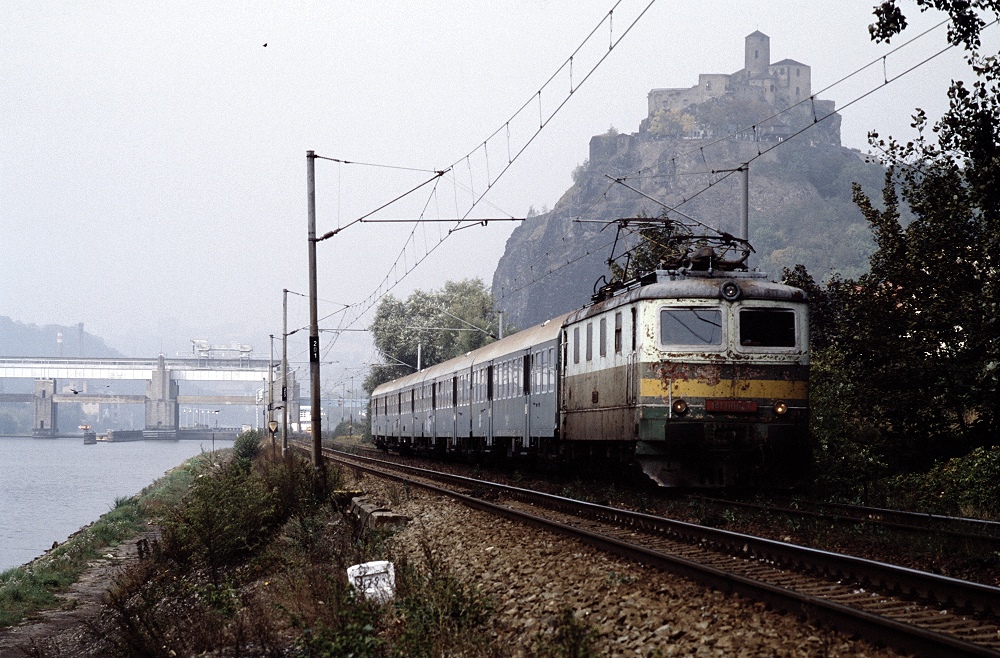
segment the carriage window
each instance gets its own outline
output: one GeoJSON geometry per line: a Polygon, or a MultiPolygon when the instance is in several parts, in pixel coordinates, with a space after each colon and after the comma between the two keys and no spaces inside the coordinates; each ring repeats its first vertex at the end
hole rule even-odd
{"type": "Polygon", "coordinates": [[[720,309],[704,308],[692,308],[686,309],[673,308],[661,310],[661,317],[660,338],[663,345],[687,346],[720,345],[722,341],[721,318],[721,313],[720,309]]]}
{"type": "Polygon", "coordinates": [[[579,327],[575,327],[573,334],[573,360],[574,364],[578,364],[580,361],[580,331],[579,327]]]}
{"type": "Polygon", "coordinates": [[[614,344],[614,349],[616,354],[622,354],[622,313],[618,311],[615,315],[614,344]]]}
{"type": "Polygon", "coordinates": [[[593,323],[588,323],[586,326],[586,359],[589,363],[593,358],[593,323]]]}
{"type": "Polygon", "coordinates": [[[792,310],[784,309],[741,309],[739,316],[740,346],[767,347],[796,347],[795,315],[792,310]]]}
{"type": "Polygon", "coordinates": [[[554,348],[549,348],[546,368],[547,382],[547,391],[552,393],[555,389],[555,367],[556,361],[554,348]]]}
{"type": "Polygon", "coordinates": [[[607,341],[607,325],[606,318],[602,317],[600,321],[599,342],[599,353],[601,357],[605,357],[607,353],[606,345],[607,341]]]}
{"type": "Polygon", "coordinates": [[[637,347],[637,309],[634,307],[630,309],[631,311],[631,351],[634,353],[637,347]]]}

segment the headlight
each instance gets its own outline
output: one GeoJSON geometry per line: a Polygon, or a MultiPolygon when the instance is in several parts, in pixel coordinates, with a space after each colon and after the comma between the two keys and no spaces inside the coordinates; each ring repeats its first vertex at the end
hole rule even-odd
{"type": "Polygon", "coordinates": [[[789,410],[786,402],[782,401],[776,401],[773,406],[773,410],[774,414],[779,416],[783,415],[789,410]]]}
{"type": "Polygon", "coordinates": [[[688,405],[684,399],[678,399],[672,402],[671,408],[674,414],[678,416],[682,416],[686,414],[688,410],[688,405]]]}
{"type": "Polygon", "coordinates": [[[742,292],[738,284],[732,281],[727,281],[720,286],[720,291],[723,298],[728,301],[734,301],[740,298],[742,292]]]}

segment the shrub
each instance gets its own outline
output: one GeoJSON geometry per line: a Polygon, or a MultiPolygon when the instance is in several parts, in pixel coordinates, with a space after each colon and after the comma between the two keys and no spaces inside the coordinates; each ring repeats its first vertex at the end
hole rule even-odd
{"type": "Polygon", "coordinates": [[[887,505],[923,512],[967,516],[990,519],[1000,519],[1000,447],[978,448],[965,456],[938,463],[927,473],[901,475],[886,482],[885,496],[887,505]]]}
{"type": "Polygon", "coordinates": [[[268,541],[282,522],[277,517],[277,501],[274,491],[266,487],[264,482],[249,471],[234,464],[214,472],[201,473],[194,481],[183,503],[167,512],[162,518],[165,544],[172,557],[185,563],[191,561],[208,567],[213,583],[218,583],[221,569],[247,558],[268,541]]]}
{"type": "Polygon", "coordinates": [[[234,441],[233,450],[234,460],[243,466],[248,468],[250,463],[259,455],[262,449],[261,444],[263,433],[259,430],[247,430],[240,433],[234,441]]]}
{"type": "Polygon", "coordinates": [[[395,611],[402,624],[394,643],[396,654],[401,656],[428,657],[447,655],[489,655],[489,636],[484,629],[493,612],[493,602],[474,587],[460,581],[426,545],[424,551],[424,568],[419,568],[405,559],[397,564],[397,592],[395,611]]]}

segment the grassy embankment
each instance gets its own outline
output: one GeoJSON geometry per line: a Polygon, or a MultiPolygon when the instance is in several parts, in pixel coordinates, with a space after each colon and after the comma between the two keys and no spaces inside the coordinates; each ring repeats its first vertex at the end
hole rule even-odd
{"type": "Polygon", "coordinates": [[[197,472],[212,462],[212,455],[205,453],[176,468],[135,496],[116,499],[112,509],[95,522],[75,533],[59,546],[26,565],[0,572],[0,628],[16,624],[32,613],[60,605],[55,595],[74,583],[87,568],[89,562],[100,556],[110,548],[141,533],[149,520],[158,508],[171,505],[179,501],[197,472]]]}
{"type": "MultiPolygon", "coordinates": [[[[97,628],[106,655],[160,657],[205,655],[306,656],[505,656],[511,648],[494,646],[498,620],[493,602],[468,583],[461,582],[428,546],[416,557],[394,554],[387,532],[370,530],[346,511],[342,474],[334,469],[317,472],[303,459],[293,456],[283,459],[261,450],[257,433],[238,436],[231,459],[222,464],[195,459],[134,501],[123,502],[99,522],[136,530],[149,518],[162,528],[162,536],[150,558],[137,561],[111,583],[97,628]],[[396,571],[396,596],[385,604],[358,596],[346,578],[347,566],[376,559],[393,560],[396,571]],[[127,523],[118,517],[134,509],[127,523]]],[[[592,631],[569,613],[533,639],[532,654],[540,656],[589,656],[593,643],[592,631]]],[[[44,588],[48,579],[40,565],[32,565],[33,578],[44,588]]],[[[62,560],[53,550],[49,561],[62,560]]],[[[400,487],[400,500],[408,494],[400,487]]]]}

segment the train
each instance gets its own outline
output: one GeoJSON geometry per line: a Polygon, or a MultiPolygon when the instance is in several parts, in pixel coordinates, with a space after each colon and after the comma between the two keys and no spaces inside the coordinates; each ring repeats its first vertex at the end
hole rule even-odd
{"type": "Polygon", "coordinates": [[[804,290],[769,281],[763,273],[707,266],[654,270],[595,296],[591,303],[468,353],[378,386],[371,394],[372,435],[376,445],[385,450],[508,457],[536,457],[571,463],[585,460],[597,466],[630,463],[661,486],[677,488],[790,488],[798,485],[810,462],[808,423],[808,302],[804,290]]]}

